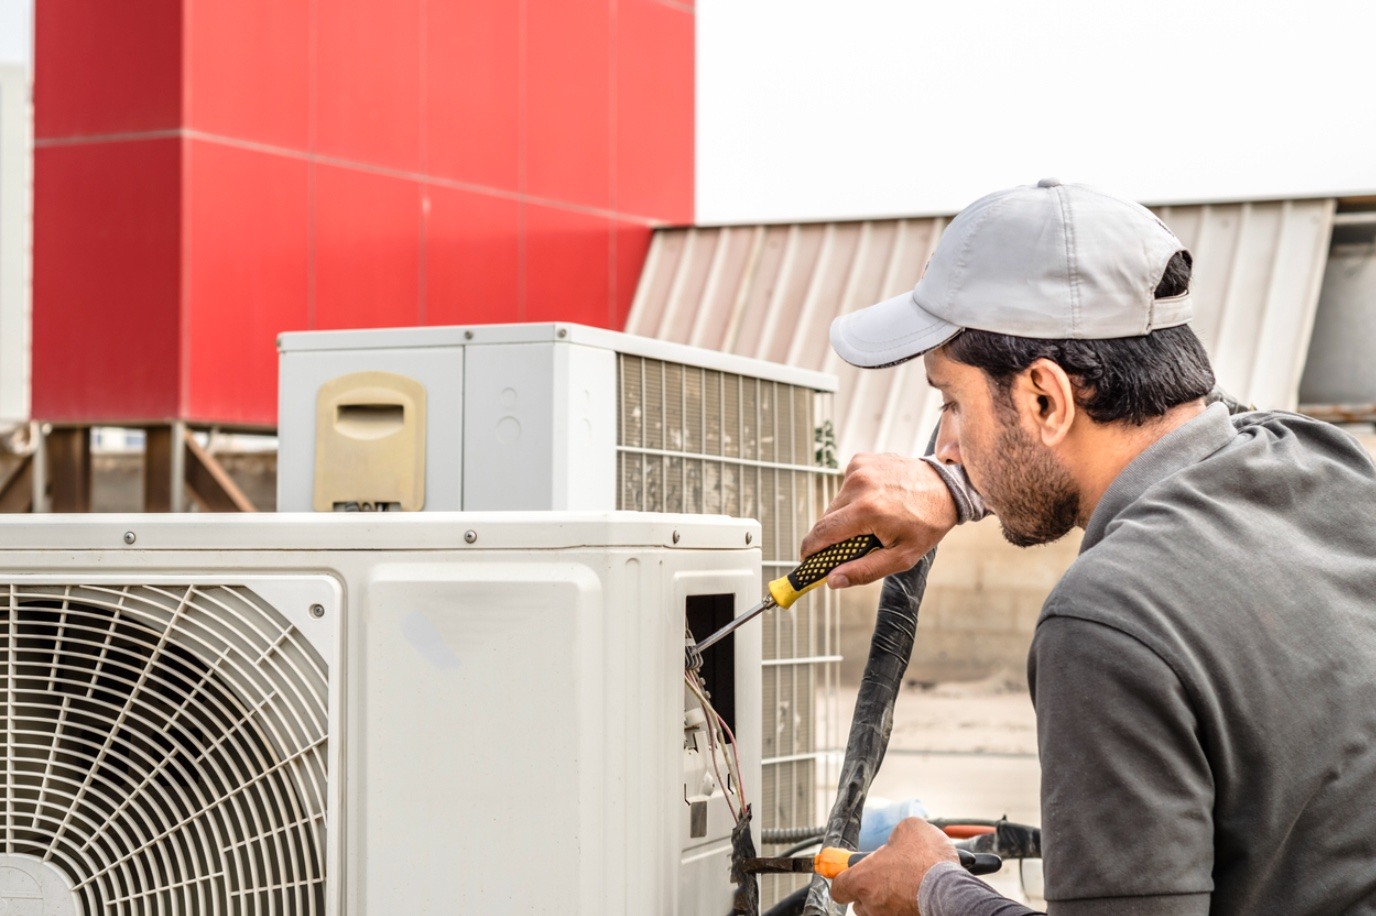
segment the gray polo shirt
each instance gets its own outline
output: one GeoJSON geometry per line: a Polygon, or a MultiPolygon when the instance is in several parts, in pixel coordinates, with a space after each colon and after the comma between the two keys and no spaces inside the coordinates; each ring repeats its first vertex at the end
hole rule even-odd
{"type": "MultiPolygon", "coordinates": [[[[1051,914],[1288,914],[1376,913],[1376,468],[1362,446],[1334,426],[1284,413],[1253,413],[1231,418],[1219,404],[1149,447],[1114,480],[1087,524],[1080,556],[1047,599],[1034,636],[1028,665],[1039,732],[1046,887],[1051,914]]],[[[924,916],[1030,913],[954,867],[939,867],[924,881],[919,898],[924,916]]]]}

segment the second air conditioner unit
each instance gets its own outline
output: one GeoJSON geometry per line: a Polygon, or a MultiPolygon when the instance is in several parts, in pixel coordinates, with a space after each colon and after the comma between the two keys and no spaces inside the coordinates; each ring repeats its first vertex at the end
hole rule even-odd
{"type": "MultiPolygon", "coordinates": [[[[537,324],[299,332],[280,335],[278,508],[284,510],[384,509],[467,510],[626,510],[720,514],[759,519],[765,576],[774,579],[796,564],[798,543],[833,496],[838,475],[832,454],[830,400],[837,380],[823,373],[574,324],[537,324]]],[[[788,612],[769,612],[763,621],[763,790],[756,821],[767,826],[809,826],[817,822],[818,767],[840,743],[835,735],[819,736],[817,698],[824,685],[837,683],[838,604],[829,593],[813,593],[788,612]]]]}

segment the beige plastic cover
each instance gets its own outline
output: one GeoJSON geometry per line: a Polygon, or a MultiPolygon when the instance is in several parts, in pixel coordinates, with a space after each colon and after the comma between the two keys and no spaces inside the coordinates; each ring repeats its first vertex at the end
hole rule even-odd
{"type": "Polygon", "coordinates": [[[424,507],[426,391],[416,379],[381,371],[367,371],[340,376],[324,383],[317,394],[317,410],[313,507],[317,511],[352,510],[420,510],[424,507]]]}

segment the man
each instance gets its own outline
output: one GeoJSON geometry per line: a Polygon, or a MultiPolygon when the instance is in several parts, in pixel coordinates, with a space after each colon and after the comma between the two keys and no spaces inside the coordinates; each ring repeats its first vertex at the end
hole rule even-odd
{"type": "MultiPolygon", "coordinates": [[[[1052,916],[1376,913],[1376,467],[1358,443],[1334,427],[1287,413],[1250,413],[1231,418],[1223,405],[1205,406],[1214,376],[1190,321],[1190,255],[1149,210],[1091,189],[1047,180],[984,197],[953,219],[914,291],[835,321],[832,346],[852,364],[878,369],[921,355],[944,404],[935,455],[926,460],[861,455],[852,462],[839,496],[802,545],[804,556],[845,537],[873,531],[886,548],[836,569],[832,587],[869,582],[912,565],[956,524],[991,511],[1015,545],[1043,544],[1082,526],[1081,554],[1046,600],[1029,653],[1029,680],[1039,722],[1046,894],[1052,916]]],[[[1031,912],[961,871],[946,837],[922,821],[902,822],[884,847],[833,882],[833,896],[860,916],[894,914],[1009,916],[1031,912]]]]}

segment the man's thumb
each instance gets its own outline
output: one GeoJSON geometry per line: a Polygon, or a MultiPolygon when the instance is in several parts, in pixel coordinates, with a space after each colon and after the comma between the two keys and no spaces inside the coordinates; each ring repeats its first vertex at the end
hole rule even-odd
{"type": "Polygon", "coordinates": [[[893,572],[901,571],[894,566],[894,558],[891,550],[879,549],[861,558],[840,565],[829,574],[827,580],[828,586],[835,589],[867,584],[879,580],[893,572]]]}

